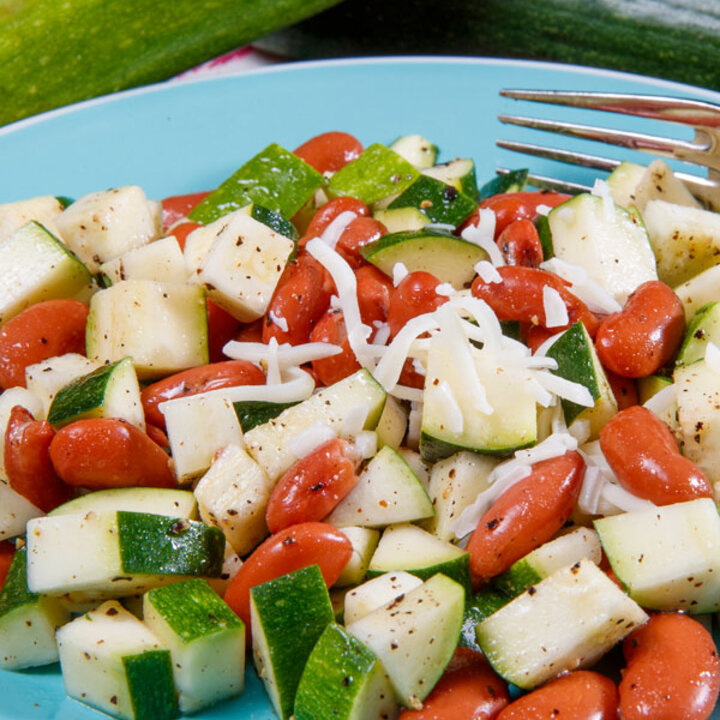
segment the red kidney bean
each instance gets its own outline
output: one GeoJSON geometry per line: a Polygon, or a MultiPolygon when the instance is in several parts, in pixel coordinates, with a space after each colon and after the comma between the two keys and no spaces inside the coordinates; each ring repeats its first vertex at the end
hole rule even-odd
{"type": "Polygon", "coordinates": [[[503,229],[496,242],[507,264],[513,266],[519,266],[537,268],[543,260],[543,251],[538,232],[533,222],[527,219],[520,219],[512,222],[503,229]]]}
{"type": "Polygon", "coordinates": [[[600,445],[603,453],[622,486],[635,495],[659,505],[664,505],[686,501],[701,497],[713,497],[712,487],[707,477],[691,460],[681,455],[674,437],[668,426],[645,407],[636,405],[624,409],[608,421],[600,431],[600,445]]]}
{"type": "Polygon", "coordinates": [[[600,325],[595,339],[598,355],[603,365],[618,375],[633,378],[645,377],[654,373],[670,361],[680,346],[685,332],[685,322],[683,305],[673,290],[660,281],[649,281],[639,286],[628,299],[621,311],[605,318],[600,325]]]}
{"type": "Polygon", "coordinates": [[[661,613],[651,617],[647,623],[630,634],[624,642],[623,650],[627,664],[619,688],[621,717],[625,720],[705,720],[710,717],[716,704],[720,687],[720,665],[716,648],[711,635],[701,624],[688,616],[678,613],[661,613]]]}
{"type": "Polygon", "coordinates": [[[312,331],[309,338],[310,342],[324,342],[340,346],[343,350],[340,354],[325,358],[312,361],[312,368],[317,379],[324,385],[330,385],[350,375],[359,370],[360,366],[349,344],[346,328],[342,312],[335,310],[330,310],[321,318],[312,331]]]}
{"type": "Polygon", "coordinates": [[[358,139],[348,133],[337,131],[332,131],[317,135],[307,141],[294,150],[294,154],[301,158],[319,172],[335,172],[362,154],[364,148],[358,139]]]}
{"type": "Polygon", "coordinates": [[[506,490],[482,517],[471,537],[467,547],[470,554],[470,569],[478,581],[486,581],[506,570],[515,562],[552,537],[564,524],[570,516],[578,498],[585,472],[585,464],[580,454],[572,450],[563,455],[536,463],[531,467],[531,474],[506,490]]]}
{"type": "Polygon", "coordinates": [[[382,223],[370,217],[364,217],[360,216],[352,220],[340,236],[336,245],[336,250],[350,265],[354,269],[362,267],[366,262],[361,254],[360,249],[387,234],[387,229],[382,223]]]}

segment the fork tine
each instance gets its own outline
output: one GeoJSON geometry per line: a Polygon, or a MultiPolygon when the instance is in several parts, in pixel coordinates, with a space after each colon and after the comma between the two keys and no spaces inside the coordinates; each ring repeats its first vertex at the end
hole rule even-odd
{"type": "Polygon", "coordinates": [[[616,168],[621,161],[587,154],[513,141],[497,140],[496,145],[501,148],[533,156],[606,171],[610,172],[616,168]]]}
{"type": "Polygon", "coordinates": [[[698,127],[720,128],[720,106],[713,103],[683,98],[616,93],[521,90],[501,90],[499,95],[514,99],[606,111],[680,123],[698,127]]]}
{"type": "Polygon", "coordinates": [[[530,118],[518,116],[501,115],[497,118],[505,124],[509,124],[552,132],[578,138],[593,140],[663,156],[692,162],[703,163],[702,159],[698,160],[698,155],[708,150],[710,146],[674,139],[640,133],[588,126],[579,124],[530,118]]]}

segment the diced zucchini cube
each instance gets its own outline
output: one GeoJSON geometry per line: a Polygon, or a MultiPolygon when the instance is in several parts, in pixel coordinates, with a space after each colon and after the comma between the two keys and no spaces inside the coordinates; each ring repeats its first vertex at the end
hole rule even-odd
{"type": "Polygon", "coordinates": [[[477,203],[454,187],[427,175],[422,175],[388,205],[388,209],[403,208],[409,207],[417,209],[428,217],[431,222],[436,223],[448,224],[457,227],[469,217],[477,207],[477,203]]]}
{"type": "Polygon", "coordinates": [[[37,666],[56,662],[58,657],[55,635],[56,629],[70,620],[70,614],[58,599],[32,593],[27,586],[26,563],[26,552],[24,548],[16,551],[0,594],[0,667],[7,670],[37,666]]]}
{"type": "Polygon", "coordinates": [[[179,693],[179,707],[182,712],[193,712],[242,692],[244,681],[245,653],[245,625],[203,579],[193,579],[154,589],[145,594],[143,605],[143,621],[171,653],[176,688],[179,693]]]}
{"type": "Polygon", "coordinates": [[[646,510],[623,513],[594,521],[604,551],[615,573],[631,597],[645,607],[657,610],[670,610],[699,613],[720,611],[720,516],[715,502],[707,497],[646,510]]]}
{"type": "Polygon", "coordinates": [[[168,437],[174,462],[175,473],[179,483],[184,484],[201,475],[210,467],[217,452],[229,445],[241,445],[244,437],[232,403],[220,395],[195,395],[174,399],[162,404],[161,410],[164,414],[168,437]]]}
{"type": "Polygon", "coordinates": [[[557,571],[510,602],[476,626],[478,641],[488,660],[502,677],[524,689],[530,689],[566,671],[590,665],[635,628],[648,620],[645,612],[614,583],[591,561],[583,560],[557,571]]]}
{"type": "Polygon", "coordinates": [[[345,587],[359,584],[364,580],[372,557],[376,549],[380,535],[378,530],[365,527],[346,526],[339,529],[349,539],[352,545],[352,555],[335,583],[335,587],[345,587]]]}
{"type": "Polygon", "coordinates": [[[397,717],[398,711],[392,687],[384,667],[375,654],[339,625],[331,623],[326,628],[310,654],[298,687],[294,711],[294,720],[355,720],[362,717],[389,719],[397,717]]]}
{"type": "Polygon", "coordinates": [[[369,580],[348,591],[344,598],[344,623],[349,625],[375,610],[384,606],[423,584],[422,580],[415,575],[404,571],[394,571],[385,573],[369,580]]]}
{"type": "Polygon", "coordinates": [[[88,357],[101,363],[114,362],[128,356],[132,357],[139,379],[149,379],[208,363],[206,307],[204,292],[199,286],[160,283],[138,280],[120,282],[95,294],[91,300],[86,332],[86,342],[88,357]]]}
{"type": "Polygon", "coordinates": [[[72,381],[59,390],[55,395],[48,411],[48,421],[57,428],[81,419],[96,418],[116,418],[124,420],[144,431],[145,421],[141,400],[138,380],[131,358],[127,357],[109,365],[104,365],[72,381]]]}
{"type": "Polygon", "coordinates": [[[106,284],[110,285],[123,280],[146,280],[169,283],[183,283],[187,281],[188,271],[181,249],[175,237],[169,236],[154,241],[140,247],[129,250],[118,257],[103,263],[99,268],[99,272],[104,278],[106,284]]]}
{"type": "Polygon", "coordinates": [[[323,176],[297,156],[278,145],[273,143],[249,160],[190,212],[189,219],[206,225],[233,211],[244,207],[251,203],[256,203],[289,219],[297,212],[321,185],[323,181],[323,176]]]}
{"type": "Polygon", "coordinates": [[[163,647],[158,638],[139,620],[116,601],[111,600],[62,627],[57,633],[59,653],[65,689],[69,696],[122,720],[169,720],[179,715],[174,684],[170,651],[163,647]]]}
{"type": "Polygon", "coordinates": [[[432,689],[455,651],[462,623],[465,594],[462,587],[442,574],[438,574],[393,602],[377,609],[347,626],[347,631],[372,651],[381,661],[389,676],[398,700],[407,707],[421,709],[423,701],[432,689]]]}
{"type": "Polygon", "coordinates": [[[350,196],[356,198],[369,205],[385,198],[401,193],[418,178],[419,172],[414,166],[394,151],[380,144],[372,144],[361,155],[333,175],[328,184],[328,192],[331,197],[342,196],[350,196]]]}
{"type": "Polygon", "coordinates": [[[55,221],[64,242],[93,272],[97,271],[102,263],[112,259],[131,249],[145,245],[159,234],[158,220],[154,207],[147,199],[142,189],[136,185],[91,193],[75,201],[58,216],[55,221]]]}
{"type": "Polygon", "coordinates": [[[255,666],[264,684],[274,708],[281,720],[288,720],[292,715],[296,693],[304,667],[313,648],[327,625],[333,621],[333,610],[322,575],[317,565],[312,565],[251,588],[251,620],[255,666]]]}
{"type": "Polygon", "coordinates": [[[192,255],[186,253],[192,275],[192,280],[205,288],[210,298],[241,322],[249,322],[258,318],[266,312],[277,283],[294,248],[293,241],[239,210],[195,231],[193,235],[192,255]]]}
{"type": "Polygon", "coordinates": [[[88,287],[92,281],[88,268],[55,237],[37,222],[31,221],[0,242],[0,326],[33,304],[51,299],[72,298],[88,287]]]}
{"type": "Polygon", "coordinates": [[[27,522],[33,518],[43,515],[43,511],[36,507],[28,500],[11,488],[5,479],[0,476],[0,541],[19,536],[24,534],[27,522]]]}
{"type": "Polygon", "coordinates": [[[32,591],[58,596],[68,593],[80,593],[89,598],[103,599],[126,596],[175,581],[183,576],[216,577],[221,575],[225,549],[225,538],[218,529],[187,519],[142,513],[119,511],[39,517],[29,521],[27,531],[28,563],[28,584],[32,591]]]}
{"type": "Polygon", "coordinates": [[[235,551],[243,556],[250,553],[268,533],[265,516],[268,501],[274,485],[260,466],[245,451],[240,444],[229,444],[220,453],[198,483],[194,491],[197,498],[201,516],[206,523],[219,527],[235,551]]]}
{"type": "Polygon", "coordinates": [[[52,221],[64,210],[63,204],[54,196],[39,196],[33,198],[7,203],[0,204],[0,240],[8,237],[21,227],[30,221],[34,221],[44,226],[55,235],[59,234],[52,221]]]}

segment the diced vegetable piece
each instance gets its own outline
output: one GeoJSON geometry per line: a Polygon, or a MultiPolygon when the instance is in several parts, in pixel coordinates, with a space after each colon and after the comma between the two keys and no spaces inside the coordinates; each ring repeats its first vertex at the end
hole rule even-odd
{"type": "Polygon", "coordinates": [[[645,607],[657,610],[678,610],[693,613],[716,612],[720,607],[720,517],[713,499],[703,498],[695,500],[641,511],[629,512],[599,519],[594,523],[604,550],[614,571],[632,598],[645,607]]]}
{"type": "Polygon", "coordinates": [[[581,194],[554,208],[547,216],[552,239],[553,252],[556,257],[585,269],[588,275],[612,295],[622,305],[632,292],[644,282],[658,278],[653,250],[648,239],[648,233],[638,218],[613,203],[611,199],[588,194],[581,194]]]}
{"type": "Polygon", "coordinates": [[[91,300],[86,333],[87,356],[99,362],[113,362],[128,356],[132,357],[139,379],[149,379],[208,363],[208,356],[206,311],[204,291],[198,286],[159,283],[139,280],[120,282],[95,294],[91,300]]]}
{"type": "Polygon", "coordinates": [[[513,597],[523,592],[529,587],[536,584],[554,572],[584,559],[599,564],[602,556],[600,542],[596,532],[584,527],[578,527],[544,544],[513,564],[508,570],[493,581],[495,586],[509,597],[513,597]]]}
{"type": "Polygon", "coordinates": [[[466,590],[470,590],[469,556],[466,551],[448,542],[444,541],[414,525],[405,523],[386,527],[368,569],[368,577],[374,577],[390,571],[404,570],[426,580],[439,572],[461,584],[466,590]]]}
{"type": "Polygon", "coordinates": [[[101,490],[84,494],[50,511],[49,516],[76,514],[115,512],[120,511],[141,512],[179,518],[197,519],[198,509],[193,493],[188,490],[146,487],[125,487],[101,490]]]}
{"type": "Polygon", "coordinates": [[[178,703],[181,712],[193,712],[243,692],[245,657],[245,625],[203,579],[193,579],[154,589],[145,594],[143,605],[143,621],[170,651],[176,688],[179,694],[178,703]]]}
{"type": "Polygon", "coordinates": [[[8,237],[28,222],[34,221],[42,225],[57,237],[58,232],[52,221],[63,211],[64,207],[58,198],[48,195],[7,203],[0,204],[0,240],[8,237]]]}
{"type": "Polygon", "coordinates": [[[174,237],[168,236],[154,241],[146,245],[128,251],[100,265],[99,272],[103,277],[106,284],[110,285],[123,280],[145,280],[170,283],[183,283],[187,280],[188,272],[179,244],[174,237]]]}
{"type": "Polygon", "coordinates": [[[346,526],[340,528],[343,533],[350,541],[353,547],[353,554],[335,583],[335,587],[343,587],[357,585],[364,580],[372,557],[379,541],[380,534],[378,530],[365,527],[346,526]]]}
{"type": "Polygon", "coordinates": [[[235,551],[243,556],[249,554],[267,534],[265,515],[268,501],[274,485],[260,466],[245,451],[241,445],[228,444],[219,454],[195,488],[195,493],[203,520],[207,523],[219,527],[235,551]]]}
{"type": "Polygon", "coordinates": [[[525,689],[530,689],[568,670],[590,665],[635,628],[647,620],[647,615],[591,561],[585,560],[559,570],[525,592],[477,625],[477,637],[484,653],[496,671],[507,680],[525,689]]]}
{"type": "Polygon", "coordinates": [[[363,429],[373,429],[379,420],[385,400],[385,392],[368,371],[363,369],[344,379],[319,391],[306,400],[285,410],[275,418],[264,424],[257,426],[245,434],[244,439],[248,452],[263,468],[271,480],[275,482],[299,457],[292,451],[292,439],[316,423],[326,424],[342,437],[349,437],[343,430],[343,425],[348,413],[364,407],[368,410],[363,429]]]}
{"type": "Polygon", "coordinates": [[[185,576],[216,577],[221,574],[225,547],[225,540],[220,530],[192,520],[142,513],[119,511],[42,517],[29,521],[27,532],[28,562],[28,584],[32,591],[54,595],[81,593],[90,598],[103,599],[131,595],[153,587],[169,583],[185,576]]]}
{"type": "Polygon", "coordinates": [[[58,631],[58,646],[65,688],[68,695],[115,717],[130,720],[169,720],[178,716],[170,652],[162,646],[157,637],[133,615],[117,602],[111,600],[66,625],[58,631]]]}
{"type": "Polygon", "coordinates": [[[239,209],[207,226],[194,231],[186,246],[185,257],[191,272],[191,281],[203,286],[211,299],[241,322],[249,322],[258,318],[266,312],[276,286],[294,247],[294,242],[239,209]]]}
{"type": "Polygon", "coordinates": [[[720,304],[716,302],[711,302],[698,309],[688,324],[684,340],[676,359],[676,365],[689,365],[699,360],[704,359],[707,346],[711,342],[720,346],[720,304]]]}
{"type": "Polygon", "coordinates": [[[327,519],[329,523],[339,527],[357,525],[368,527],[381,527],[394,523],[409,522],[433,516],[433,507],[427,493],[408,464],[399,453],[386,445],[370,461],[361,474],[357,484],[340,502],[327,519]]]}
{"type": "Polygon", "coordinates": [[[243,435],[232,402],[219,395],[204,395],[200,394],[170,400],[162,404],[161,409],[165,418],[167,433],[174,462],[175,473],[179,483],[187,483],[206,472],[210,466],[217,452],[229,445],[242,443],[243,435]]]}
{"type": "Polygon", "coordinates": [[[436,161],[438,152],[438,148],[435,144],[418,134],[413,134],[400,137],[389,148],[419,169],[425,169],[433,166],[436,161]]]}
{"type": "Polygon", "coordinates": [[[140,397],[140,388],[131,357],[127,357],[109,365],[104,365],[86,375],[76,378],[56,393],[48,411],[48,421],[58,428],[80,419],[98,418],[105,417],[122,419],[144,431],[145,427],[145,419],[140,397]]]}
{"type": "Polygon", "coordinates": [[[384,606],[423,584],[423,580],[413,574],[403,571],[393,571],[384,573],[357,586],[346,594],[344,600],[344,620],[346,625],[350,624],[379,608],[384,606]]]}
{"type": "Polygon", "coordinates": [[[19,536],[24,534],[27,522],[33,518],[43,516],[43,512],[28,500],[11,488],[5,479],[0,476],[0,541],[19,536]]]}
{"type": "Polygon", "coordinates": [[[189,219],[206,225],[231,212],[252,203],[256,203],[289,219],[296,213],[321,185],[323,181],[323,176],[294,154],[273,143],[249,160],[190,212],[189,219]]]}
{"type": "Polygon", "coordinates": [[[26,550],[22,548],[15,552],[8,574],[0,592],[0,668],[8,670],[37,666],[57,662],[58,656],[55,635],[56,629],[70,620],[70,614],[58,599],[32,593],[27,587],[26,564],[26,550]]]}
{"type": "Polygon", "coordinates": [[[383,665],[371,651],[339,625],[332,623],[327,626],[310,654],[299,684],[295,701],[294,716],[295,720],[361,720],[365,718],[380,718],[389,720],[397,717],[398,711],[392,687],[383,665]]]}
{"type": "Polygon", "coordinates": [[[422,174],[418,179],[388,205],[389,210],[409,207],[417,209],[428,217],[431,222],[458,226],[472,214],[477,207],[477,203],[472,199],[455,188],[435,178],[422,174]]]}
{"type": "Polygon", "coordinates": [[[373,651],[385,667],[399,701],[410,708],[421,708],[423,700],[430,692],[452,656],[458,642],[464,607],[464,592],[462,586],[439,573],[397,600],[366,615],[347,626],[348,632],[373,651]]]}
{"type": "Polygon", "coordinates": [[[328,624],[333,622],[333,611],[324,581],[317,565],[312,565],[251,588],[251,620],[255,666],[264,684],[274,708],[281,720],[287,720],[292,714],[297,690],[305,664],[314,646],[328,624]]]}
{"type": "Polygon", "coordinates": [[[335,173],[328,183],[327,190],[330,197],[347,196],[356,198],[368,205],[403,191],[418,178],[419,173],[417,169],[394,151],[380,144],[372,144],[359,157],[335,173]]]}
{"type": "Polygon", "coordinates": [[[153,204],[148,201],[142,189],[136,185],[91,193],[75,201],[54,220],[64,242],[87,266],[92,272],[96,272],[102,263],[119,256],[131,249],[145,245],[159,235],[160,223],[153,204]]]}
{"type": "Polygon", "coordinates": [[[477,184],[475,162],[471,159],[463,158],[440,164],[431,167],[423,170],[423,174],[438,179],[445,183],[454,187],[474,200],[479,201],[479,194],[477,184]]]}
{"type": "Polygon", "coordinates": [[[37,222],[31,221],[0,242],[0,326],[33,304],[47,300],[74,297],[90,286],[92,279],[87,267],[76,257],[55,237],[37,222]]]}
{"type": "Polygon", "coordinates": [[[694,314],[703,306],[710,302],[720,302],[720,265],[713,265],[673,289],[683,304],[686,321],[690,322],[694,314]]]}

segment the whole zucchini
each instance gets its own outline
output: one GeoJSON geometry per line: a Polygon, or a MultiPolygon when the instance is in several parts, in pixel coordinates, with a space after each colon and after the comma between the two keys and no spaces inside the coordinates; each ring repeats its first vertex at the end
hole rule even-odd
{"type": "Polygon", "coordinates": [[[720,2],[715,0],[473,0],[348,0],[342,4],[307,21],[261,41],[261,47],[297,57],[326,57],[346,55],[429,54],[479,55],[529,58],[609,68],[670,79],[720,90],[720,2]]]}
{"type": "Polygon", "coordinates": [[[162,80],[289,24],[303,19],[338,2],[333,0],[0,0],[0,125],[56,107],[119,90],[162,80]]]}

